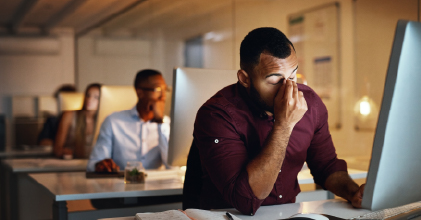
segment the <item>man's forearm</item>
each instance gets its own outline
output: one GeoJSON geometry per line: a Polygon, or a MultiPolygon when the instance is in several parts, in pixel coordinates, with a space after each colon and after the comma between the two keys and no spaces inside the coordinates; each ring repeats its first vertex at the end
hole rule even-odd
{"type": "Polygon", "coordinates": [[[250,162],[247,166],[247,170],[249,178],[249,184],[253,192],[257,198],[261,199],[265,199],[270,193],[276,180],[283,163],[285,156],[286,150],[292,130],[292,128],[288,127],[277,127],[275,126],[269,135],[265,144],[262,150],[259,155],[250,162]]]}
{"type": "Polygon", "coordinates": [[[349,201],[351,201],[352,198],[355,193],[359,190],[359,185],[354,182],[348,174],[347,172],[343,171],[339,171],[332,174],[326,179],[325,184],[325,188],[330,191],[336,195],[341,197],[349,201]]]}

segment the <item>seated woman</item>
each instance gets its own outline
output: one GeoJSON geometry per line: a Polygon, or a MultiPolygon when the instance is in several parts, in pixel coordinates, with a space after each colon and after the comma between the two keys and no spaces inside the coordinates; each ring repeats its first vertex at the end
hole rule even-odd
{"type": "MultiPolygon", "coordinates": [[[[59,124],[59,122],[61,118],[61,114],[57,116],[53,115],[48,116],[45,122],[41,131],[38,136],[38,139],[37,144],[43,146],[53,146],[54,142],[57,132],[59,124]]],[[[69,84],[65,84],[61,86],[54,92],[54,97],[58,102],[59,98],[59,94],[62,92],[76,92],[76,89],[74,85],[69,84]]]]}
{"type": "Polygon", "coordinates": [[[91,151],[96,122],[97,112],[99,106],[100,90],[101,86],[99,83],[89,84],[85,91],[85,96],[82,110],[74,111],[68,111],[64,112],[61,118],[54,144],[53,151],[54,155],[59,158],[63,157],[68,159],[75,158],[88,158],[91,151]]]}

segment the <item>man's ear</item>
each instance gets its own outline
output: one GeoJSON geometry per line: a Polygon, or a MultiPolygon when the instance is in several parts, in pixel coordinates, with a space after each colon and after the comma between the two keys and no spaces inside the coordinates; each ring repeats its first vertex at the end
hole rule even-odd
{"type": "Polygon", "coordinates": [[[144,95],[143,90],[138,88],[135,89],[138,99],[141,99],[144,95]]]}
{"type": "Polygon", "coordinates": [[[248,73],[241,69],[239,71],[238,69],[237,76],[238,80],[242,86],[243,85],[245,88],[249,88],[250,86],[250,81],[251,83],[250,77],[248,73]]]}

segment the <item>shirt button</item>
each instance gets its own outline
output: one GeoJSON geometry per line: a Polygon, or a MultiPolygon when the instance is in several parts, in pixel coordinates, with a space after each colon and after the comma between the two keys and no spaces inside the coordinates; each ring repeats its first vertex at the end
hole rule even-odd
{"type": "Polygon", "coordinates": [[[279,195],[279,198],[282,198],[282,195],[279,195]]]}
{"type": "Polygon", "coordinates": [[[219,143],[219,140],[217,139],[216,138],[214,142],[216,143],[219,143]]]}

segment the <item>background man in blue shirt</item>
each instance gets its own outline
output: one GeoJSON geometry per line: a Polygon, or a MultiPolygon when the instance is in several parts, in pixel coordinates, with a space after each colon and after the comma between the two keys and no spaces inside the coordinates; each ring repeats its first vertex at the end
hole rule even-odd
{"type": "Polygon", "coordinates": [[[158,168],[163,164],[167,167],[167,161],[168,143],[170,128],[170,118],[163,114],[164,110],[167,86],[160,72],[150,69],[146,69],[138,72],[135,79],[134,86],[137,94],[138,100],[137,104],[131,109],[113,113],[106,118],[101,126],[99,136],[90,156],[87,169],[90,172],[115,172],[124,167],[128,161],[141,161],[143,165],[146,169],[151,169],[158,168]]]}

